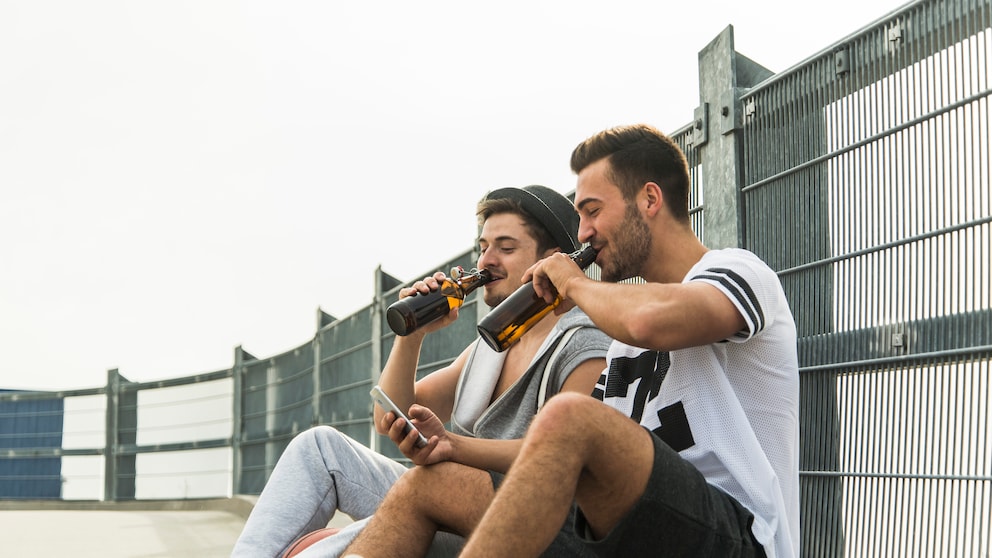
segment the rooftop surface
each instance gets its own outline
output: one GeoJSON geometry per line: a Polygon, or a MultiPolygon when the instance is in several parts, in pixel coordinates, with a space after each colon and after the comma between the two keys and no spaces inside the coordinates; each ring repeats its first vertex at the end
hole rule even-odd
{"type": "Polygon", "coordinates": [[[0,501],[0,524],[3,533],[0,537],[0,556],[133,558],[196,557],[201,558],[228,557],[254,502],[250,496],[227,499],[172,501],[147,501],[112,503],[98,502],[28,501],[0,501]]]}

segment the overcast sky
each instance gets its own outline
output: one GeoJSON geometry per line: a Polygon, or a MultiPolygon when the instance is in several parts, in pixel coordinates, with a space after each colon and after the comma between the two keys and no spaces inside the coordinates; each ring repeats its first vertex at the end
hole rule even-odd
{"type": "Polygon", "coordinates": [[[304,344],[316,331],[316,309],[344,318],[371,303],[376,266],[406,282],[471,247],[475,233],[474,203],[490,188],[542,183],[564,193],[575,187],[567,159],[575,143],[606,127],[643,121],[670,132],[689,122],[698,103],[698,52],[729,25],[734,25],[736,50],[775,72],[787,69],[905,4],[904,0],[844,0],[810,6],[790,0],[609,1],[367,2],[0,0],[0,388],[65,389],[102,386],[111,367],[135,382],[169,378],[228,368],[237,345],[262,358],[304,344]]]}

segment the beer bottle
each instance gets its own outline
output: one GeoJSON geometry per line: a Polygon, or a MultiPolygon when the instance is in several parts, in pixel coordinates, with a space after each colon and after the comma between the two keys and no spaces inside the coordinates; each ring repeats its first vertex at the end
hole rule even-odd
{"type": "Polygon", "coordinates": [[[427,294],[418,293],[398,300],[388,307],[386,313],[387,322],[394,333],[401,336],[406,336],[417,329],[446,315],[453,309],[462,305],[466,297],[477,288],[491,281],[492,277],[488,270],[480,270],[474,269],[466,274],[460,266],[452,269],[451,276],[442,281],[438,289],[427,294]]]}
{"type": "MultiPolygon", "coordinates": [[[[550,304],[536,294],[532,283],[528,282],[519,288],[484,317],[478,325],[479,334],[494,351],[502,352],[511,346],[529,329],[560,304],[562,299],[559,295],[550,304]]],[[[590,245],[569,255],[583,271],[596,260],[597,250],[590,245]]]]}

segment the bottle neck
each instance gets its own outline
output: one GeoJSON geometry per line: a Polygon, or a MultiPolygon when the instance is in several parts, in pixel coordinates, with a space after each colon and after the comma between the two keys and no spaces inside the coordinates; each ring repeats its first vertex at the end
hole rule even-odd
{"type": "Polygon", "coordinates": [[[569,255],[572,260],[583,270],[593,263],[594,263],[598,254],[598,250],[591,245],[574,252],[569,255]]]}
{"type": "Polygon", "coordinates": [[[474,269],[469,272],[463,274],[459,277],[455,278],[456,282],[466,294],[487,283],[492,281],[493,277],[489,271],[485,269],[481,270],[474,269]]]}

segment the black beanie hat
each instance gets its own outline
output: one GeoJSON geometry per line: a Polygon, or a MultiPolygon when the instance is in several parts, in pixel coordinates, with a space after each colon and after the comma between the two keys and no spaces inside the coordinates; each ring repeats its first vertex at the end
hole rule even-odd
{"type": "Polygon", "coordinates": [[[547,230],[563,252],[569,253],[579,250],[581,246],[577,238],[579,218],[571,202],[564,196],[547,187],[539,185],[530,185],[522,188],[515,188],[511,187],[494,190],[487,194],[486,199],[511,199],[516,201],[547,230]]]}

